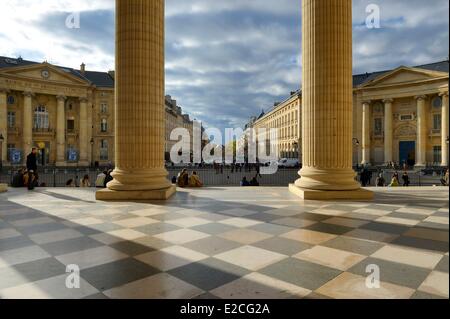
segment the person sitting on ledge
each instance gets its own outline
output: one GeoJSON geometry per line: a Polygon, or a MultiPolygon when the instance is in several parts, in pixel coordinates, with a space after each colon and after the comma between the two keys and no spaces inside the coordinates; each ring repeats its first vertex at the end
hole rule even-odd
{"type": "Polygon", "coordinates": [[[181,187],[181,188],[189,186],[189,175],[187,171],[187,169],[183,169],[178,175],[177,180],[177,186],[181,187]]]}
{"type": "Polygon", "coordinates": [[[250,184],[247,179],[248,178],[244,177],[243,178],[240,184],[241,187],[246,187],[250,186],[250,184]]]}
{"type": "Polygon", "coordinates": [[[391,183],[390,182],[389,187],[396,187],[400,186],[399,177],[398,173],[395,173],[392,178],[391,183]]]}
{"type": "Polygon", "coordinates": [[[107,171],[104,171],[98,175],[96,181],[95,186],[98,188],[104,188],[104,182],[106,177],[107,171]]]}
{"type": "Polygon", "coordinates": [[[87,188],[91,187],[91,185],[89,175],[86,175],[81,179],[80,183],[80,187],[83,188],[87,188]]]}
{"type": "Polygon", "coordinates": [[[194,171],[192,175],[190,176],[189,181],[189,187],[199,188],[204,186],[200,179],[196,172],[194,171]]]}
{"type": "Polygon", "coordinates": [[[256,187],[260,186],[260,185],[257,179],[257,176],[255,176],[250,182],[250,186],[256,187]]]}
{"type": "Polygon", "coordinates": [[[75,187],[75,183],[73,179],[69,179],[66,183],[66,187],[75,187]]]}

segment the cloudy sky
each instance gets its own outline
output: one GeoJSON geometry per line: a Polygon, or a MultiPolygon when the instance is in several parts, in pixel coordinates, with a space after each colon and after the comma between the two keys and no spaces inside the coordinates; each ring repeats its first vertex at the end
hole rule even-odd
{"type": "MultiPolygon", "coordinates": [[[[301,79],[301,0],[166,0],[166,89],[192,117],[204,121],[207,125],[221,128],[242,126],[250,116],[256,114],[287,97],[289,92],[299,88],[301,79]]],[[[2,0],[0,15],[0,55],[39,61],[46,60],[55,64],[78,68],[81,62],[85,62],[89,70],[107,71],[114,68],[114,0],[2,0]],[[74,12],[80,12],[80,29],[69,29],[65,27],[66,16],[74,12]]],[[[444,60],[448,58],[449,36],[449,0],[354,0],[354,73],[361,73],[394,68],[400,65],[415,65],[444,60]],[[381,29],[368,29],[365,24],[367,15],[366,8],[370,4],[377,4],[381,10],[381,29]]]]}

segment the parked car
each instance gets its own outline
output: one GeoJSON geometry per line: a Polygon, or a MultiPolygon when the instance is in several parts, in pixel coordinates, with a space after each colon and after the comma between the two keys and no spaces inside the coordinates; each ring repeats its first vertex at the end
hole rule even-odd
{"type": "Polygon", "coordinates": [[[278,167],[281,168],[297,168],[301,165],[300,164],[298,159],[294,159],[282,158],[278,163],[278,167]]]}

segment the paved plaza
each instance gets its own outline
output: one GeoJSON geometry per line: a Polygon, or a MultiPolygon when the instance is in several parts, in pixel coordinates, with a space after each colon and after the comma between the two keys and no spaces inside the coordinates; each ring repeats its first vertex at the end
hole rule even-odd
{"type": "Polygon", "coordinates": [[[374,202],[331,202],[301,201],[285,188],[217,188],[197,190],[180,190],[170,201],[157,203],[101,202],[95,200],[94,190],[52,188],[31,192],[18,188],[0,195],[0,298],[299,298],[449,298],[448,188],[373,189],[376,193],[374,202]],[[81,270],[80,289],[66,288],[66,265],[77,265],[81,270]],[[367,265],[377,265],[380,270],[380,288],[367,288],[367,265]]]}

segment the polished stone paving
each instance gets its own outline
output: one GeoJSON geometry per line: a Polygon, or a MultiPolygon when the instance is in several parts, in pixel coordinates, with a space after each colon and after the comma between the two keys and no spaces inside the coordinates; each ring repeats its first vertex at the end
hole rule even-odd
{"type": "Polygon", "coordinates": [[[287,188],[216,188],[196,190],[180,190],[175,197],[164,203],[112,203],[95,201],[94,190],[57,188],[37,189],[32,192],[16,189],[0,195],[0,298],[301,298],[449,298],[449,223],[448,188],[374,189],[377,198],[372,202],[329,202],[303,201],[288,192],[287,188]],[[80,270],[80,289],[66,288],[66,265],[77,265],[80,270]],[[368,266],[380,267],[380,288],[367,288],[368,266]]]}

